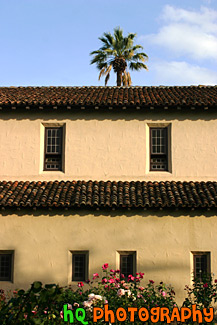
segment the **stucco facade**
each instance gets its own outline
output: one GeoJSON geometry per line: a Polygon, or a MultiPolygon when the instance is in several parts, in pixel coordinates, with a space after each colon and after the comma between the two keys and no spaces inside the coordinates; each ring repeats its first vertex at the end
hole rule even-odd
{"type": "Polygon", "coordinates": [[[178,180],[182,181],[193,180],[217,180],[217,166],[216,162],[217,152],[217,141],[216,114],[211,112],[184,112],[180,111],[168,112],[129,112],[119,113],[109,112],[105,113],[99,112],[45,112],[19,112],[14,111],[0,114],[0,134],[1,148],[0,175],[1,179],[10,180],[76,180],[80,179],[87,180],[147,180],[178,180]],[[43,171],[44,149],[44,129],[45,125],[59,125],[64,126],[64,172],[43,171]],[[149,129],[150,125],[159,126],[165,125],[169,127],[169,172],[149,172],[149,129]]]}
{"type": "Polygon", "coordinates": [[[217,274],[217,247],[215,230],[217,226],[216,216],[211,212],[206,212],[206,215],[193,211],[189,215],[188,211],[181,212],[177,211],[172,213],[168,211],[133,213],[132,211],[124,213],[116,212],[95,212],[83,211],[79,214],[68,212],[60,213],[35,211],[24,214],[20,211],[14,214],[2,213],[0,220],[1,224],[0,229],[1,249],[8,250],[14,250],[14,276],[13,283],[8,283],[1,282],[1,287],[5,288],[26,287],[37,279],[45,283],[59,283],[63,285],[71,284],[72,262],[71,251],[89,251],[89,276],[96,272],[101,273],[101,265],[108,263],[113,268],[119,268],[119,251],[135,251],[137,263],[136,270],[144,273],[144,284],[151,279],[157,282],[163,281],[174,286],[179,302],[184,298],[184,287],[191,284],[193,264],[193,256],[191,252],[198,251],[211,251],[211,268],[213,273],[217,274]]]}

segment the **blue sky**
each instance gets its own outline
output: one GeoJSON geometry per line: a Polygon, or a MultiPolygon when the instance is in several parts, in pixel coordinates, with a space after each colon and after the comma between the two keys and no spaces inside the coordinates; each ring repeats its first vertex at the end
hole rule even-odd
{"type": "MultiPolygon", "coordinates": [[[[95,65],[90,65],[90,52],[100,47],[99,37],[105,32],[112,32],[115,27],[120,26],[126,35],[130,32],[137,33],[136,43],[141,44],[149,57],[147,64],[150,71],[135,72],[131,73],[133,85],[194,85],[203,84],[212,85],[217,84],[217,0],[108,0],[11,0],[0,0],[0,86],[104,86],[104,79],[98,80],[98,71],[95,65]]],[[[115,85],[115,75],[113,73],[107,85],[111,86],[115,85]]]]}

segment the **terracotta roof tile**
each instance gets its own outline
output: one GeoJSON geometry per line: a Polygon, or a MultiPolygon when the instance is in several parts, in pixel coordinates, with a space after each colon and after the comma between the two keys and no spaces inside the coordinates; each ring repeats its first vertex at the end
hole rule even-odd
{"type": "Polygon", "coordinates": [[[215,107],[217,104],[217,86],[181,86],[165,87],[161,86],[157,87],[151,86],[153,87],[0,87],[0,108],[15,107],[24,107],[35,108],[40,106],[42,108],[54,107],[58,108],[79,108],[83,107],[88,108],[107,108],[111,107],[116,108],[125,106],[134,108],[139,107],[143,108],[156,107],[172,107],[176,106],[185,107],[215,107]]]}
{"type": "Polygon", "coordinates": [[[103,181],[71,181],[28,182],[19,181],[11,182],[2,181],[0,184],[0,208],[26,208],[30,207],[35,208],[90,208],[94,209],[115,208],[133,208],[131,209],[143,208],[217,208],[217,182],[177,182],[173,181],[159,182],[147,182],[133,181],[129,182],[103,181]]]}

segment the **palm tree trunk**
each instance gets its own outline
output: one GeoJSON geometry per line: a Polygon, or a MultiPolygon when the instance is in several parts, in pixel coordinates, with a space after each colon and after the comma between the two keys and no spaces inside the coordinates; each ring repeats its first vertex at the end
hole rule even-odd
{"type": "Polygon", "coordinates": [[[122,84],[122,72],[121,71],[117,71],[117,86],[121,86],[122,84]]]}

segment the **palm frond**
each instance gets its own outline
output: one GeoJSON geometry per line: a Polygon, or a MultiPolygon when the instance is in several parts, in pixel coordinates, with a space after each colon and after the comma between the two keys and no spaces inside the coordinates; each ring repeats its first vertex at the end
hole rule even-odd
{"type": "Polygon", "coordinates": [[[131,62],[129,66],[130,69],[133,70],[137,71],[141,69],[149,70],[148,69],[148,68],[144,63],[140,62],[131,62]]]}
{"type": "Polygon", "coordinates": [[[134,50],[133,52],[130,48],[130,50],[125,50],[123,53],[123,57],[124,57],[126,61],[131,61],[131,58],[135,55],[134,50]]]}
{"type": "Polygon", "coordinates": [[[113,35],[112,37],[111,33],[105,33],[103,34],[105,38],[106,40],[107,38],[107,42],[111,45],[109,46],[113,46],[115,41],[113,35]]]}
{"type": "Polygon", "coordinates": [[[105,71],[106,67],[105,67],[103,68],[102,68],[99,74],[98,80],[100,80],[101,76],[105,74],[105,71]]]}
{"type": "Polygon", "coordinates": [[[100,70],[104,68],[107,68],[108,65],[107,62],[98,62],[97,65],[98,70],[100,70]]]}
{"type": "MultiPolygon", "coordinates": [[[[100,80],[101,76],[106,75],[106,78],[107,79],[104,79],[108,81],[109,77],[107,77],[109,75],[112,68],[112,67],[111,63],[109,66],[106,66],[101,69],[98,80],[100,80]]],[[[106,83],[105,86],[107,83],[106,81],[106,83]]]]}
{"type": "Polygon", "coordinates": [[[127,86],[127,75],[126,71],[124,71],[122,76],[122,80],[123,86],[127,86]]]}
{"type": "Polygon", "coordinates": [[[129,72],[124,71],[122,78],[123,87],[124,86],[131,86],[132,84],[131,77],[129,72]]]}
{"type": "Polygon", "coordinates": [[[131,86],[132,84],[131,76],[129,72],[127,72],[128,84],[128,86],[131,86]]]}
{"type": "Polygon", "coordinates": [[[140,61],[145,62],[148,58],[148,57],[145,53],[141,52],[139,53],[134,54],[131,58],[132,61],[140,61]]]}
{"type": "Polygon", "coordinates": [[[135,33],[129,33],[127,37],[128,38],[132,39],[132,40],[138,35],[135,33]]]}
{"type": "Polygon", "coordinates": [[[116,42],[122,42],[123,40],[123,30],[119,27],[118,27],[114,29],[114,35],[116,42]]]}
{"type": "Polygon", "coordinates": [[[143,46],[139,45],[134,45],[132,48],[133,51],[137,51],[139,49],[143,49],[143,46]]]}
{"type": "Polygon", "coordinates": [[[106,76],[105,81],[105,86],[106,86],[110,77],[110,73],[109,72],[106,76]]]}
{"type": "Polygon", "coordinates": [[[136,35],[137,34],[131,34],[133,33],[129,34],[128,35],[128,36],[124,38],[124,46],[126,50],[132,48],[133,44],[133,40],[136,35]]]}
{"type": "Polygon", "coordinates": [[[108,48],[112,45],[111,44],[107,38],[103,37],[99,37],[99,39],[103,44],[104,42],[104,47],[107,48],[108,48]]]}

